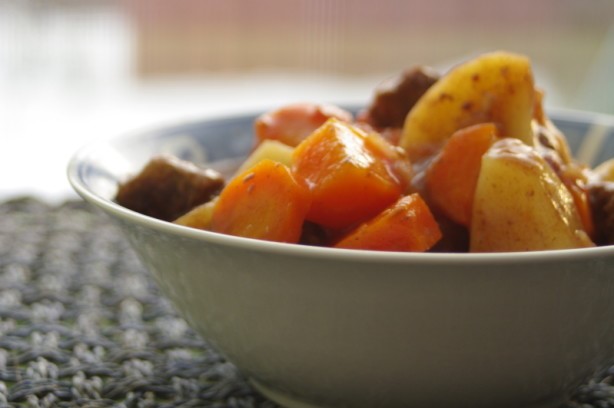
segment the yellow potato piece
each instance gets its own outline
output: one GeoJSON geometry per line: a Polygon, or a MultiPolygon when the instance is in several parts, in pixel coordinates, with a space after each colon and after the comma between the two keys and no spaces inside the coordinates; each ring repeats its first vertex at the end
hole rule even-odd
{"type": "Polygon", "coordinates": [[[293,148],[276,140],[268,139],[261,142],[245,161],[237,171],[236,174],[240,174],[252,167],[264,159],[269,159],[283,164],[289,167],[291,166],[291,159],[293,148]]]}
{"type": "Polygon", "coordinates": [[[596,167],[593,172],[598,182],[599,181],[610,182],[614,182],[614,159],[609,159],[596,167]]]}
{"type": "Polygon", "coordinates": [[[411,160],[419,160],[434,153],[456,130],[479,123],[494,122],[501,126],[502,136],[517,138],[530,145],[533,137],[531,122],[533,114],[535,93],[533,75],[529,59],[523,56],[506,52],[495,52],[480,56],[454,68],[431,87],[418,101],[407,115],[399,144],[408,152],[411,160]]]}
{"type": "Polygon", "coordinates": [[[594,246],[584,230],[571,194],[551,168],[534,148],[528,146],[516,139],[507,138],[496,142],[483,157],[475,195],[470,234],[470,251],[475,252],[489,252],[526,251],[575,248],[594,246]]]}
{"type": "Polygon", "coordinates": [[[174,223],[181,225],[199,229],[208,230],[211,222],[214,207],[217,200],[217,196],[209,202],[200,205],[194,208],[174,221],[174,223]]]}

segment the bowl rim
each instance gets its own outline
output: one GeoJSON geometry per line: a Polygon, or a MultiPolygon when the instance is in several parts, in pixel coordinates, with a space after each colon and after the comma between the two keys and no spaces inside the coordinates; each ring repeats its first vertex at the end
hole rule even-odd
{"type": "MultiPolygon", "coordinates": [[[[92,152],[115,143],[129,139],[148,137],[154,133],[184,126],[203,124],[209,122],[219,122],[241,118],[255,117],[263,111],[248,111],[222,115],[208,116],[149,128],[91,142],[77,149],[69,161],[66,172],[70,185],[84,200],[108,213],[126,221],[164,233],[218,245],[253,251],[290,256],[368,262],[407,263],[429,265],[448,265],[508,263],[535,263],[553,261],[574,261],[592,258],[614,256],[614,245],[585,248],[529,251],[478,253],[422,252],[399,252],[334,248],[275,242],[235,236],[183,226],[144,215],[128,209],[92,191],[81,178],[79,169],[92,152]]],[[[551,119],[580,121],[593,125],[600,125],[614,128],[614,115],[562,108],[549,109],[551,119]]]]}

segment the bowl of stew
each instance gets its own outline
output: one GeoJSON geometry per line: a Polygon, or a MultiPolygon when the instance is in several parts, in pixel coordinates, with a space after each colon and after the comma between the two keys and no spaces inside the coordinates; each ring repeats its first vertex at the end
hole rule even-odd
{"type": "MultiPolygon", "coordinates": [[[[314,104],[297,104],[270,112],[258,112],[194,121],[98,142],[79,149],[68,166],[68,177],[76,192],[115,221],[162,290],[189,324],[238,368],[262,394],[286,407],[557,407],[583,380],[614,363],[614,249],[610,242],[612,164],[607,164],[614,155],[614,120],[608,116],[560,110],[546,113],[538,107],[539,93],[530,95],[530,139],[521,140],[522,125],[505,125],[519,116],[495,105],[489,107],[487,121],[474,95],[449,93],[450,74],[435,78],[422,70],[405,73],[405,80],[383,86],[365,106],[340,108],[314,104]],[[495,176],[470,175],[472,212],[458,204],[466,192],[437,191],[441,184],[466,185],[444,170],[473,168],[459,160],[448,140],[406,134],[415,119],[424,130],[456,134],[454,141],[471,140],[460,157],[479,157],[479,173],[490,168],[495,176]],[[419,109],[428,109],[439,119],[456,109],[467,116],[448,116],[458,129],[430,129],[419,109]],[[344,156],[342,168],[326,164],[333,152],[349,152],[344,140],[366,149],[358,159],[344,156]],[[348,187],[325,178],[339,170],[345,180],[366,179],[348,187]],[[259,149],[266,139],[288,146],[282,153],[259,149]],[[344,167],[349,163],[375,163],[370,154],[383,161],[367,171],[344,167]],[[276,130],[290,128],[289,123],[306,131],[290,140],[276,130]],[[342,197],[339,202],[332,194],[314,192],[328,181],[342,197]],[[432,171],[449,151],[453,166],[432,171]],[[539,195],[548,196],[554,210],[542,206],[539,195]],[[540,182],[527,181],[535,167],[540,182]],[[547,222],[548,211],[554,211],[561,217],[547,222]],[[495,202],[480,202],[502,190],[495,202]],[[486,139],[482,152],[473,142],[486,139]],[[390,194],[390,181],[401,190],[390,194]]],[[[490,54],[469,77],[471,82],[488,82],[491,69],[506,81],[510,72],[491,60],[503,54],[490,54]]],[[[503,87],[517,98],[524,85],[514,82],[503,87]]],[[[452,84],[460,90],[463,83],[452,75],[452,84]]],[[[515,69],[514,62],[505,61],[504,68],[515,69]]]]}

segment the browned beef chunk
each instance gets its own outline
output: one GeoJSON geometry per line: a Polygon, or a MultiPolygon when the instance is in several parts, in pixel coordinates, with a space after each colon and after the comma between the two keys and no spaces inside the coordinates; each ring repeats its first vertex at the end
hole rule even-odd
{"type": "Polygon", "coordinates": [[[610,245],[614,244],[614,183],[610,182],[604,182],[600,183],[595,183],[590,186],[589,192],[589,196],[593,217],[594,224],[596,229],[595,242],[599,245],[610,245]]]}
{"type": "Polygon", "coordinates": [[[377,88],[374,98],[371,104],[363,114],[361,118],[376,129],[397,128],[401,128],[409,111],[417,101],[426,91],[431,86],[439,79],[439,75],[431,69],[424,67],[414,67],[403,72],[398,76],[384,83],[377,88]]]}
{"type": "Polygon", "coordinates": [[[125,207],[140,213],[163,220],[172,221],[196,206],[208,201],[221,190],[224,184],[224,178],[217,172],[208,168],[202,168],[190,163],[168,155],[163,155],[152,158],[139,174],[125,183],[120,185],[116,196],[116,202],[125,207]]]}
{"type": "Polygon", "coordinates": [[[434,209],[433,208],[432,212],[439,226],[442,233],[442,238],[436,243],[434,247],[430,249],[430,252],[451,252],[458,253],[469,252],[469,231],[466,227],[456,223],[440,212],[434,209]]]}
{"type": "Polygon", "coordinates": [[[331,238],[328,231],[322,227],[316,224],[309,222],[304,222],[302,232],[299,243],[306,245],[317,246],[326,246],[330,245],[331,238]]]}

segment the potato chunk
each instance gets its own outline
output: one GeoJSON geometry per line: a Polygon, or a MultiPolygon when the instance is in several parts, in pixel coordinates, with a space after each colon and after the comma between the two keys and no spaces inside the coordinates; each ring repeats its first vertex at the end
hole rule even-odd
{"type": "Polygon", "coordinates": [[[456,67],[431,86],[409,112],[405,121],[400,146],[407,150],[412,161],[419,160],[436,152],[441,146],[456,130],[479,123],[493,122],[500,126],[502,136],[518,138],[529,145],[533,144],[531,122],[533,114],[535,92],[532,72],[529,60],[523,56],[504,52],[496,52],[483,55],[456,67]]]}
{"type": "Polygon", "coordinates": [[[597,166],[594,170],[594,174],[596,179],[602,182],[614,182],[614,157],[604,162],[597,166]]]}
{"type": "Polygon", "coordinates": [[[217,201],[217,196],[211,200],[194,208],[173,222],[177,224],[198,229],[209,230],[214,209],[217,201]]]}
{"type": "Polygon", "coordinates": [[[515,139],[506,138],[496,142],[483,157],[475,195],[470,234],[470,248],[471,252],[526,251],[586,247],[594,245],[585,232],[575,206],[573,198],[566,187],[542,157],[532,148],[515,139]]]}
{"type": "Polygon", "coordinates": [[[283,164],[287,166],[291,166],[291,160],[293,148],[283,143],[276,140],[272,140],[268,139],[261,142],[241,165],[236,173],[239,174],[249,169],[263,160],[266,159],[272,160],[283,164]]]}

